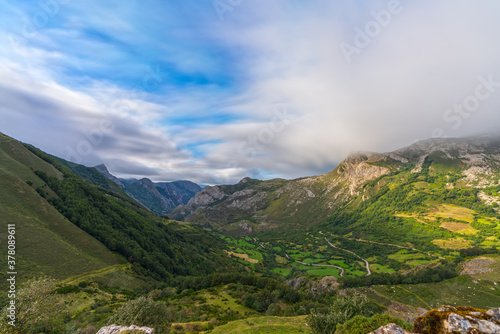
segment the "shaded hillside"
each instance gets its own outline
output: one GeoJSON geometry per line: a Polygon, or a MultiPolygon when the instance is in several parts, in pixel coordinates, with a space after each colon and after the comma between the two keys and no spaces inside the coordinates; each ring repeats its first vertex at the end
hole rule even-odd
{"type": "MultiPolygon", "coordinates": [[[[55,179],[62,180],[63,174],[53,166],[30,152],[20,143],[0,133],[0,212],[2,226],[1,239],[6,240],[7,224],[16,224],[16,268],[20,275],[19,279],[44,275],[55,278],[62,279],[126,263],[126,259],[119,255],[111,252],[99,241],[73,224],[48,203],[46,199],[40,196],[36,189],[43,190],[50,196],[56,196],[32,170],[38,170],[55,179]]],[[[5,268],[6,262],[6,257],[0,257],[0,265],[5,268]]]]}
{"type": "Polygon", "coordinates": [[[136,272],[165,281],[179,275],[201,275],[230,267],[234,264],[225,254],[220,240],[196,228],[181,225],[155,216],[140,207],[129,198],[114,191],[87,183],[54,158],[29,145],[23,145],[11,138],[1,135],[1,173],[2,217],[7,217],[3,224],[18,223],[20,257],[25,261],[26,275],[34,275],[38,272],[50,274],[50,270],[60,272],[50,276],[59,278],[99,269],[103,266],[124,263],[122,256],[130,262],[136,272]],[[109,250],[121,255],[114,255],[109,250]]]}

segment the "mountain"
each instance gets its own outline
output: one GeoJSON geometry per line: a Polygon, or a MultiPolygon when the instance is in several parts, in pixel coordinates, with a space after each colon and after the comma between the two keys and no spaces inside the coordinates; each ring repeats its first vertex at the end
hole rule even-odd
{"type": "MultiPolygon", "coordinates": [[[[79,327],[92,334],[105,324],[157,326],[158,332],[204,330],[223,332],[258,330],[280,323],[285,332],[308,332],[315,326],[314,316],[337,315],[334,308],[358,294],[366,296],[371,312],[388,314],[404,319],[413,319],[441,305],[466,305],[487,309],[498,306],[500,267],[500,205],[500,140],[490,137],[428,140],[388,153],[358,152],[350,155],[329,174],[293,180],[276,179],[266,181],[244,178],[238,184],[206,187],[168,216],[182,217],[206,228],[161,217],[144,208],[118,184],[105,177],[103,167],[89,168],[48,155],[34,147],[0,134],[0,212],[5,232],[9,223],[16,226],[16,267],[20,283],[31,288],[19,290],[19,305],[53,305],[50,316],[37,309],[30,318],[20,317],[19,325],[31,326],[32,318],[48,323],[29,332],[73,332],[79,327]],[[45,275],[58,280],[43,294],[29,292],[44,282],[26,280],[45,275]],[[54,303],[44,302],[48,295],[54,303]]],[[[144,179],[120,182],[164,194],[183,188],[197,190],[190,182],[156,183],[144,179]]],[[[345,323],[344,333],[359,325],[354,320],[379,326],[395,320],[384,315],[384,324],[375,319],[355,318],[345,323]]],[[[6,287],[5,273],[0,288],[6,287]]],[[[8,266],[3,256],[0,266],[8,266]]]]}
{"type": "MultiPolygon", "coordinates": [[[[388,153],[359,152],[351,154],[331,172],[323,175],[291,180],[278,179],[263,181],[245,178],[236,185],[228,185],[206,187],[192,198],[188,203],[173,210],[170,214],[172,218],[186,221],[237,235],[246,235],[262,231],[283,227],[294,229],[316,225],[351,202],[360,203],[372,197],[387,179],[380,182],[384,178],[400,173],[410,174],[420,172],[425,162],[430,162],[430,168],[433,173],[448,174],[451,183],[459,177],[458,186],[467,186],[476,189],[494,185],[499,176],[500,148],[500,139],[492,137],[479,137],[460,139],[431,139],[388,153]]],[[[500,202],[481,191],[479,196],[487,202],[495,203],[500,202]]]]}
{"type": "Polygon", "coordinates": [[[104,164],[94,167],[96,170],[122,188],[128,194],[151,211],[159,215],[166,215],[175,208],[180,205],[187,204],[190,199],[198,192],[202,189],[200,186],[190,181],[185,181],[163,182],[155,183],[146,177],[139,180],[133,180],[129,181],[121,180],[110,173],[104,164]]]}
{"type": "MultiPolygon", "coordinates": [[[[39,194],[43,191],[48,198],[56,195],[33,171],[40,171],[53,178],[62,180],[64,176],[62,172],[46,161],[31,152],[19,142],[0,133],[0,217],[2,217],[2,239],[6,238],[7,224],[14,224],[16,229],[16,268],[19,273],[19,280],[45,275],[53,278],[62,279],[94,272],[109,273],[114,272],[120,276],[126,281],[135,281],[132,277],[127,274],[126,259],[118,254],[114,253],[94,237],[76,226],[49,203],[46,199],[39,194]]],[[[0,265],[6,268],[6,257],[0,257],[0,265]]],[[[0,275],[5,276],[4,272],[0,275]]]]}
{"type": "MultiPolygon", "coordinates": [[[[183,225],[157,216],[144,209],[115,185],[92,168],[61,161],[29,145],[25,145],[0,133],[0,214],[2,218],[3,231],[7,231],[7,224],[15,224],[17,233],[17,267],[24,277],[36,277],[42,274],[59,279],[95,273],[122,271],[126,277],[142,276],[164,281],[183,275],[201,275],[234,267],[234,262],[230,260],[224,252],[224,244],[219,238],[194,227],[183,225]],[[76,169],[83,178],[71,171],[76,169]]],[[[0,264],[5,264],[7,258],[0,258],[0,264]]]]}

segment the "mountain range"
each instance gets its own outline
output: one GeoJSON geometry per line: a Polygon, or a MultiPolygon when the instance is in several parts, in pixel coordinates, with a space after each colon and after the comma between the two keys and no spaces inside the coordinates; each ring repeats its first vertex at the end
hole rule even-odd
{"type": "MultiPolygon", "coordinates": [[[[290,180],[281,179],[259,180],[246,177],[236,184],[201,187],[189,181],[155,183],[148,179],[126,180],[116,178],[102,165],[90,168],[49,155],[33,146],[0,134],[0,215],[4,224],[16,225],[16,264],[20,281],[43,276],[55,279],[66,300],[84,310],[72,319],[77,324],[93,323],[103,325],[122,304],[146,292],[156,303],[165,302],[173,322],[207,321],[207,312],[216,319],[235,320],[263,314],[297,316],[324,309],[334,291],[347,288],[367,296],[374,310],[401,317],[414,317],[441,304],[453,303],[483,308],[498,307],[500,272],[498,250],[500,246],[500,138],[494,137],[428,139],[389,153],[354,152],[327,174],[290,180]],[[89,304],[87,294],[101,296],[89,304]]],[[[6,274],[0,272],[0,287],[5,288],[6,274]]],[[[0,266],[6,267],[6,257],[1,257],[0,266]]]]}
{"type": "Polygon", "coordinates": [[[190,199],[198,192],[202,189],[200,186],[190,181],[158,182],[156,183],[147,178],[143,178],[139,180],[128,180],[120,179],[114,176],[109,172],[104,164],[93,167],[99,172],[122,188],[125,192],[147,208],[158,215],[166,215],[175,208],[180,205],[187,204],[190,199]]]}
{"type": "MultiPolygon", "coordinates": [[[[500,139],[492,137],[481,137],[462,139],[431,139],[388,153],[359,152],[351,154],[330,173],[322,175],[291,180],[278,179],[263,181],[246,178],[235,185],[226,185],[206,187],[198,193],[185,205],[177,207],[169,214],[172,218],[210,227],[237,235],[245,235],[286,226],[287,229],[314,226],[353,201],[362,202],[375,195],[377,190],[395,174],[403,172],[414,174],[420,172],[425,162],[429,162],[431,173],[441,173],[450,179],[450,187],[470,187],[477,189],[495,185],[499,174],[500,152],[500,139]]],[[[491,204],[499,201],[480,192],[480,198],[491,204]]]]}
{"type": "MultiPolygon", "coordinates": [[[[47,154],[30,145],[24,144],[0,133],[0,215],[4,224],[12,224],[16,226],[18,238],[16,256],[20,279],[44,276],[60,279],[76,279],[80,276],[90,275],[106,284],[116,284],[109,277],[120,280],[125,285],[142,286],[141,281],[155,279],[166,280],[178,275],[192,275],[216,271],[219,265],[226,267],[232,265],[223,252],[217,238],[196,228],[181,225],[157,216],[145,209],[116,184],[105,177],[95,169],[65,161],[47,154]]],[[[0,264],[5,265],[6,257],[1,257],[0,264]]],[[[6,232],[2,232],[2,237],[6,237],[6,232]]]]}

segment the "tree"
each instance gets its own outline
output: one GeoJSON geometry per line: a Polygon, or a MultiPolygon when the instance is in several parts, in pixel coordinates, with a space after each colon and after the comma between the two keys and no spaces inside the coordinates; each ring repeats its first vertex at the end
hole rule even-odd
{"type": "Polygon", "coordinates": [[[0,321],[0,333],[21,333],[25,334],[34,333],[60,333],[64,331],[64,322],[70,319],[68,311],[61,296],[54,293],[56,288],[54,280],[43,278],[45,279],[33,280],[28,281],[26,285],[18,291],[16,298],[16,316],[15,327],[8,324],[9,319],[7,317],[8,312],[7,305],[2,311],[2,318],[0,321]]]}
{"type": "Polygon", "coordinates": [[[313,332],[315,334],[331,334],[335,333],[337,326],[344,323],[355,316],[360,315],[368,316],[373,314],[374,312],[366,296],[355,293],[344,297],[335,298],[325,314],[313,309],[307,321],[313,332]]]}
{"type": "Polygon", "coordinates": [[[155,328],[155,333],[161,334],[169,332],[170,325],[167,320],[169,313],[167,303],[160,301],[155,302],[152,298],[140,297],[136,299],[129,301],[120,307],[113,316],[109,319],[108,324],[125,325],[130,325],[145,326],[155,328]]]}

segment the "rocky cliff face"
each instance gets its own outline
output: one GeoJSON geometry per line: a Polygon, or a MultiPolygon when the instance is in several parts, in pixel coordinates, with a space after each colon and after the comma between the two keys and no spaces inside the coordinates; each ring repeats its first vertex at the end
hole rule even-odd
{"type": "MultiPolygon", "coordinates": [[[[250,231],[255,232],[278,227],[285,220],[290,227],[311,226],[319,222],[329,215],[332,211],[344,205],[354,197],[360,195],[362,185],[383,175],[391,173],[392,168],[389,163],[401,163],[387,155],[367,152],[351,155],[331,173],[317,176],[292,180],[286,180],[278,179],[266,181],[253,180],[248,178],[242,180],[235,186],[219,186],[207,187],[193,197],[188,204],[177,208],[171,212],[171,218],[182,220],[205,226],[210,226],[237,235],[249,235],[250,231]]],[[[402,160],[405,158],[397,157],[402,160]]]]}

